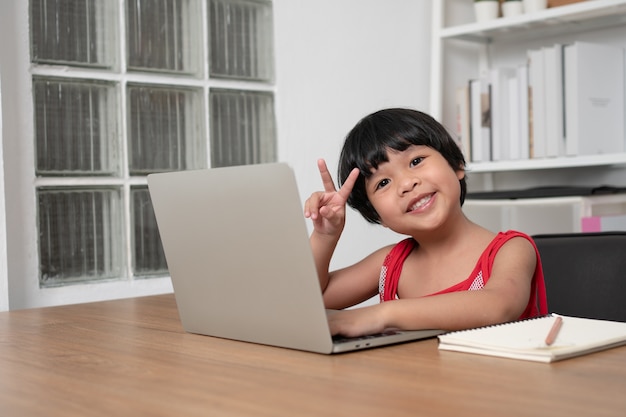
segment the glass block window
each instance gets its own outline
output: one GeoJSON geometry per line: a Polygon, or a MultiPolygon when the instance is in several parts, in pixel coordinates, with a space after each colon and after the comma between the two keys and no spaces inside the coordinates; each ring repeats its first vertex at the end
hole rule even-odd
{"type": "Polygon", "coordinates": [[[115,84],[104,82],[33,77],[33,88],[35,111],[35,138],[37,161],[36,172],[40,175],[114,175],[118,170],[119,155],[117,151],[118,133],[117,101],[115,84]]]}
{"type": "Polygon", "coordinates": [[[272,162],[276,160],[277,152],[275,141],[275,127],[273,113],[273,95],[267,93],[219,89],[215,89],[210,92],[211,109],[211,138],[211,166],[230,166],[272,162]]]}
{"type": "Polygon", "coordinates": [[[201,11],[199,2],[191,0],[126,0],[127,9],[128,51],[127,55],[129,69],[144,70],[166,71],[195,74],[200,71],[200,61],[196,58],[200,57],[202,44],[196,37],[201,33],[201,11]]]}
{"type": "Polygon", "coordinates": [[[115,64],[115,56],[116,35],[118,31],[116,9],[114,1],[88,0],[30,0],[31,39],[31,61],[38,63],[54,63],[80,66],[111,67],[115,64]]]}
{"type": "Polygon", "coordinates": [[[46,287],[71,283],[116,278],[120,276],[123,266],[121,211],[121,195],[119,189],[84,189],[69,187],[67,188],[39,188],[38,193],[40,257],[41,272],[40,285],[46,287]]]}
{"type": "Polygon", "coordinates": [[[211,76],[218,77],[269,81],[273,80],[273,31],[271,2],[265,1],[224,0],[209,0],[210,28],[210,68],[211,76]]]}
{"type": "Polygon", "coordinates": [[[130,173],[134,175],[147,174],[153,172],[190,169],[204,166],[204,137],[203,120],[202,91],[197,89],[169,87],[160,87],[133,84],[128,86],[128,122],[129,136],[128,145],[130,173]]]}
{"type": "Polygon", "coordinates": [[[163,275],[167,274],[167,266],[162,247],[160,243],[159,233],[155,219],[148,189],[144,186],[131,187],[131,203],[132,223],[131,227],[132,235],[132,262],[135,273],[138,277],[163,275]]]}
{"type": "Polygon", "coordinates": [[[30,0],[31,68],[34,125],[35,175],[34,191],[37,206],[40,288],[53,287],[85,282],[118,281],[164,277],[168,272],[145,178],[152,173],[277,161],[274,101],[272,2],[265,0],[80,0],[30,0]]]}

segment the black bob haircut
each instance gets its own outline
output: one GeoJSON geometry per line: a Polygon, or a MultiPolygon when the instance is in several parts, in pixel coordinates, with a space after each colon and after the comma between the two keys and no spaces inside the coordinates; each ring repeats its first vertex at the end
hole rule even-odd
{"type": "MultiPolygon", "coordinates": [[[[380,217],[368,199],[364,181],[372,175],[371,169],[377,169],[380,163],[388,162],[387,154],[388,150],[403,151],[412,145],[427,146],[439,152],[454,170],[465,170],[465,160],[461,151],[456,143],[443,126],[430,116],[420,111],[402,108],[390,108],[375,112],[361,119],[347,135],[340,156],[338,171],[338,177],[340,186],[345,182],[350,173],[355,167],[359,169],[360,174],[348,199],[347,203],[361,214],[368,222],[380,224],[380,217]]],[[[464,203],[467,187],[465,175],[460,181],[460,203],[464,203]]]]}

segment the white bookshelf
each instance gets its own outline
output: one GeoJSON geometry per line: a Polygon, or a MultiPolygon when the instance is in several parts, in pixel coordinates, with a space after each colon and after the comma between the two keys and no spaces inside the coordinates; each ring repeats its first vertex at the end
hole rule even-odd
{"type": "MultiPolygon", "coordinates": [[[[495,53],[502,53],[502,48],[497,49],[498,44],[510,44],[519,47],[525,43],[532,46],[544,41],[549,43],[553,37],[575,39],[582,33],[593,34],[588,36],[601,36],[595,32],[605,30],[614,36],[611,42],[625,45],[621,30],[626,26],[626,0],[590,0],[513,17],[501,18],[482,23],[474,23],[473,1],[444,0],[433,3],[433,31],[431,65],[431,114],[449,128],[454,126],[454,90],[462,80],[469,79],[492,65],[495,53]],[[612,31],[617,28],[617,41],[612,31]]],[[[489,189],[499,182],[494,179],[498,174],[547,170],[601,167],[617,167],[623,169],[624,175],[617,175],[626,181],[626,153],[505,161],[468,163],[468,172],[487,175],[484,188],[489,189]]],[[[526,186],[534,186],[533,178],[530,174],[526,186]]],[[[598,176],[598,169],[593,169],[593,175],[598,176]]],[[[606,182],[600,175],[598,183],[606,182]]]]}
{"type": "Polygon", "coordinates": [[[557,33],[573,33],[601,27],[607,27],[615,25],[626,24],[626,0],[589,0],[569,5],[552,8],[536,13],[519,15],[514,17],[500,18],[484,23],[469,23],[441,29],[439,36],[443,39],[462,39],[477,42],[489,42],[491,39],[518,36],[535,38],[557,33]]]}

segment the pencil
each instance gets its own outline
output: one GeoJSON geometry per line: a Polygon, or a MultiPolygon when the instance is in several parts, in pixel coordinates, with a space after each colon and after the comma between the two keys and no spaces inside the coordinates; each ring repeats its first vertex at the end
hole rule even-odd
{"type": "Polygon", "coordinates": [[[554,343],[560,330],[562,323],[562,318],[561,316],[557,316],[554,323],[551,328],[545,340],[546,345],[550,346],[554,343]]]}

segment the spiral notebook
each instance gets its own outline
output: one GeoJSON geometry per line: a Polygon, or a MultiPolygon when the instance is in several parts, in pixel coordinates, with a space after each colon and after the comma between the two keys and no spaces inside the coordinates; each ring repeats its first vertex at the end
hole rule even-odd
{"type": "Polygon", "coordinates": [[[626,344],[626,323],[611,321],[565,316],[561,316],[562,322],[555,339],[550,345],[546,345],[546,337],[550,332],[555,322],[557,315],[549,315],[536,318],[512,322],[491,326],[447,333],[439,336],[439,349],[524,360],[543,362],[552,362],[595,352],[626,344]]]}

